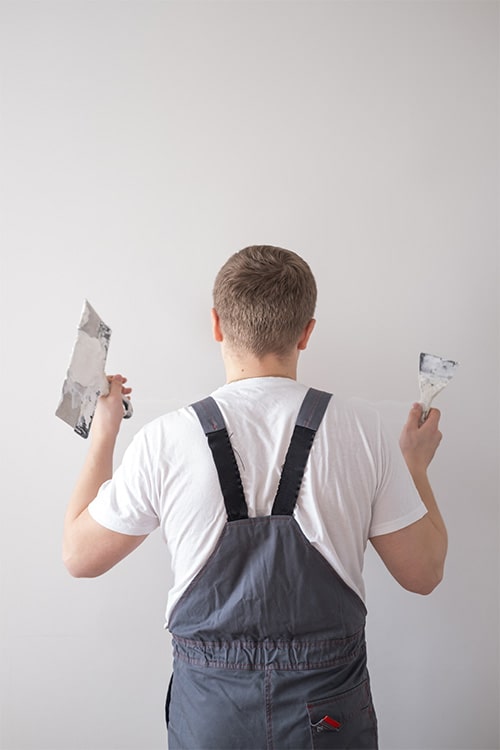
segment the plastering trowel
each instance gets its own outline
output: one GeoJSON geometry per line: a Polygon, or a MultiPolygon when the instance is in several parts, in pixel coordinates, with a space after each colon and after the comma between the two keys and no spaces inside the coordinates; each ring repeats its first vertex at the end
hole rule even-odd
{"type": "MultiPolygon", "coordinates": [[[[61,400],[55,414],[71,426],[75,432],[84,438],[88,436],[99,396],[109,394],[109,384],[105,372],[105,365],[111,334],[111,330],[102,320],[87,300],[85,300],[67,374],[63,386],[61,400]]],[[[132,416],[132,407],[130,399],[123,397],[124,419],[132,416]]]]}
{"type": "Polygon", "coordinates": [[[420,401],[423,407],[421,422],[425,421],[428,415],[432,401],[439,392],[444,389],[453,377],[459,365],[457,361],[447,360],[435,355],[424,353],[420,353],[419,366],[419,384],[421,400],[420,401]]]}

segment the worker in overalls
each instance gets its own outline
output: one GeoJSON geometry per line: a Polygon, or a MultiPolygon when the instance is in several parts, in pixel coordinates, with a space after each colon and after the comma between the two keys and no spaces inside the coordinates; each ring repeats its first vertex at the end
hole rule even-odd
{"type": "Polygon", "coordinates": [[[74,576],[96,576],[118,562],[159,526],[171,552],[174,578],[167,605],[167,623],[172,636],[174,663],[166,707],[169,750],[299,750],[307,748],[377,748],[377,723],[370,690],[364,630],[366,613],[362,575],[363,555],[368,538],[402,587],[428,594],[441,580],[446,550],[446,531],[427,478],[427,469],[441,439],[436,409],[420,426],[421,406],[413,405],[398,448],[387,437],[376,409],[302,385],[296,380],[299,353],[306,348],[315,323],[316,283],[307,263],[293,252],[268,246],[248,247],[232,256],[219,272],[214,286],[213,331],[221,347],[228,382],[207,398],[154,421],[139,432],[112,478],[111,465],[114,443],[121,421],[121,396],[129,391],[120,375],[112,378],[110,395],[101,399],[94,419],[89,457],[69,506],[65,528],[65,562],[74,576]]]}

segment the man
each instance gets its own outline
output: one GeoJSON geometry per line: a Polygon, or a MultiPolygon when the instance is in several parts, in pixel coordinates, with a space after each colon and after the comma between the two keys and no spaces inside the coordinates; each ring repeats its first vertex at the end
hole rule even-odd
{"type": "Polygon", "coordinates": [[[221,349],[228,381],[209,398],[156,420],[139,432],[113,477],[113,449],[122,418],[122,396],[131,393],[120,375],[111,378],[110,395],[100,399],[92,427],[90,449],[67,512],[64,536],[64,561],[73,576],[98,576],[114,566],[159,525],[171,552],[174,581],[167,604],[167,622],[173,636],[174,670],[166,706],[170,749],[345,748],[377,748],[377,731],[366,666],[364,589],[361,572],[365,545],[369,538],[394,578],[406,589],[427,595],[441,581],[447,545],[446,531],[427,477],[427,469],[441,440],[436,409],[421,426],[422,407],[415,403],[401,434],[400,450],[387,439],[376,411],[303,386],[296,381],[298,359],[313,332],[316,285],[308,264],[293,252],[269,246],[255,246],[234,254],[220,270],[214,285],[213,334],[221,349]]]}

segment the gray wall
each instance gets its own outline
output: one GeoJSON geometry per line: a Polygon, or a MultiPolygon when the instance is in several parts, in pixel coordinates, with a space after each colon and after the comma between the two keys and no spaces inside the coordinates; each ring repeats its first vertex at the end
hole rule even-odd
{"type": "Polygon", "coordinates": [[[244,2],[25,2],[1,3],[2,346],[1,747],[6,750],[158,750],[164,746],[162,709],[169,668],[169,636],[162,630],[165,599],[170,580],[169,561],[158,534],[101,580],[73,581],[59,562],[63,512],[87,445],[54,417],[83,299],[87,297],[113,329],[108,370],[127,373],[134,390],[135,417],[123,426],[119,454],[144,421],[206,394],[223,381],[223,371],[209,325],[210,289],[215,272],[229,254],[249,243],[267,242],[295,249],[308,259],[319,281],[318,326],[301,366],[300,379],[338,393],[407,404],[417,398],[416,366],[420,349],[461,360],[456,381],[439,397],[444,441],[430,473],[451,535],[446,580],[428,599],[401,591],[371,551],[367,557],[370,662],[384,750],[498,749],[498,352],[498,2],[449,1],[244,2]]]}

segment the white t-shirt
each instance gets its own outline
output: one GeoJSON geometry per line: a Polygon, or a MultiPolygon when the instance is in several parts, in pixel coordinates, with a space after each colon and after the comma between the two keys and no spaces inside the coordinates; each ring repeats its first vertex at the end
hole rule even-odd
{"type": "MultiPolygon", "coordinates": [[[[323,555],[346,583],[364,600],[364,587],[362,575],[364,552],[368,538],[398,530],[420,519],[427,512],[413,483],[396,441],[387,437],[377,410],[366,403],[343,400],[333,396],[315,438],[304,476],[294,515],[305,536],[323,555]]],[[[113,477],[101,487],[96,498],[89,506],[89,512],[99,524],[114,531],[131,535],[148,534],[159,526],[171,554],[174,582],[168,596],[167,615],[211,554],[226,523],[226,514],[216,470],[206,437],[192,407],[185,407],[156,419],[138,432],[113,477]]],[[[289,378],[261,377],[242,380],[224,385],[212,394],[223,414],[238,464],[250,517],[269,515],[297,415],[308,387],[289,378]]]]}

